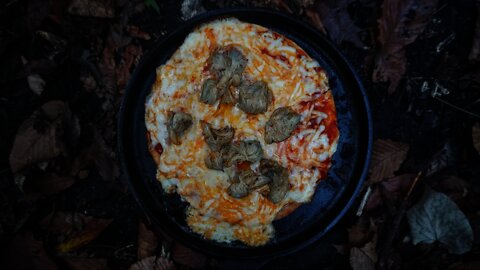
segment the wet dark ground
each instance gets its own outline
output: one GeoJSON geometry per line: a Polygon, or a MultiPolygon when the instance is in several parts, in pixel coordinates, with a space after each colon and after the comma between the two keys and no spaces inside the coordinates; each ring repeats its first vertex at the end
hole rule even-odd
{"type": "MultiPolygon", "coordinates": [[[[355,216],[361,196],[350,211],[324,240],[301,252],[266,263],[261,268],[270,269],[479,269],[480,196],[480,75],[479,71],[480,29],[476,29],[477,7],[474,1],[390,1],[356,0],[330,1],[297,1],[291,0],[251,1],[185,1],[194,5],[182,10],[182,1],[112,1],[10,0],[0,6],[0,269],[127,269],[138,261],[144,262],[142,269],[235,268],[257,268],[256,262],[225,262],[188,249],[149,225],[126,188],[116,155],[116,115],[129,76],[142,56],[160,39],[196,12],[225,7],[258,6],[273,8],[293,14],[325,31],[351,62],[364,81],[373,112],[375,145],[398,143],[394,148],[405,155],[393,155],[394,160],[385,165],[392,173],[383,175],[379,180],[369,179],[361,195],[370,187],[372,193],[361,217],[355,216]],[[395,220],[404,216],[403,201],[409,208],[417,203],[427,186],[447,195],[467,218],[473,232],[473,243],[469,251],[459,255],[450,253],[448,244],[438,242],[412,245],[408,221],[404,218],[395,226],[395,220]],[[388,6],[408,23],[385,24],[390,18],[381,10],[388,6]],[[379,25],[385,25],[390,39],[380,40],[379,25]],[[417,19],[426,5],[434,5],[434,11],[417,19]],[[379,70],[390,79],[390,83],[373,75],[379,70]],[[424,175],[418,183],[412,184],[414,176],[422,170],[424,175]],[[157,265],[148,264],[153,255],[157,260],[157,265]],[[398,86],[392,90],[392,81],[398,78],[398,86]],[[365,256],[353,255],[360,249],[365,256]]],[[[385,155],[385,148],[377,147],[380,156],[385,155]]]]}

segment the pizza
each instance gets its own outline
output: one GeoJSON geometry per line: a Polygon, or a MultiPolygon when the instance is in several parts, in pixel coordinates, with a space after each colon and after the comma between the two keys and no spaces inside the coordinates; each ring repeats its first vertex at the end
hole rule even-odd
{"type": "Polygon", "coordinates": [[[222,242],[240,241],[249,246],[265,245],[275,234],[272,222],[289,214],[302,204],[310,201],[319,182],[326,177],[339,138],[334,101],[328,83],[326,74],[317,61],[313,59],[293,41],[282,35],[259,25],[243,22],[235,18],[223,18],[203,24],[191,32],[166,63],[156,69],[156,79],[146,100],[145,119],[150,152],[157,165],[157,178],[166,193],[176,193],[189,205],[186,211],[186,221],[191,230],[207,239],[222,242]]]}

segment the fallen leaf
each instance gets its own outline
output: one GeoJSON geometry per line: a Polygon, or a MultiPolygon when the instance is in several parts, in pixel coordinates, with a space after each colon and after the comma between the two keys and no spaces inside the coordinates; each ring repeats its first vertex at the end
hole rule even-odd
{"type": "Polygon", "coordinates": [[[476,2],[477,10],[477,16],[474,35],[472,45],[469,56],[469,60],[474,61],[476,61],[480,60],[480,15],[479,17],[480,11],[480,4],[477,0],[476,2]]]}
{"type": "Polygon", "coordinates": [[[78,124],[78,119],[72,114],[67,104],[61,101],[51,101],[46,103],[38,110],[31,115],[20,127],[15,138],[9,159],[12,172],[18,172],[26,166],[38,162],[54,158],[58,156],[66,151],[66,145],[64,139],[65,135],[71,132],[72,123],[77,122],[78,124]]]}
{"type": "Polygon", "coordinates": [[[456,152],[450,141],[447,141],[442,147],[442,148],[435,153],[433,155],[428,162],[425,167],[425,176],[429,177],[430,176],[444,169],[449,166],[453,165],[456,161],[457,157],[456,152]]]}
{"type": "Polygon", "coordinates": [[[444,175],[442,176],[433,178],[429,182],[431,187],[438,191],[442,192],[446,195],[458,205],[463,206],[462,201],[466,198],[470,188],[470,184],[466,181],[454,175],[444,175]]]}
{"type": "Polygon", "coordinates": [[[340,44],[345,41],[351,43],[359,48],[363,48],[364,46],[359,36],[360,29],[356,25],[352,19],[348,11],[348,7],[354,0],[326,0],[324,1],[318,1],[314,6],[323,27],[318,27],[321,25],[313,15],[307,11],[307,17],[313,19],[312,23],[323,32],[326,31],[330,37],[336,44],[340,44]]]}
{"type": "Polygon", "coordinates": [[[105,259],[77,257],[63,257],[61,258],[65,261],[69,268],[67,269],[74,270],[105,270],[110,268],[107,265],[107,260],[105,259]]]}
{"type": "Polygon", "coordinates": [[[160,9],[157,3],[156,4],[156,0],[144,0],[145,4],[145,6],[149,7],[153,9],[158,13],[160,14],[160,9]]]}
{"type": "Polygon", "coordinates": [[[57,251],[64,253],[77,249],[87,244],[99,236],[108,226],[113,220],[111,219],[104,219],[92,218],[89,223],[86,224],[84,229],[79,234],[75,235],[57,246],[57,251]]]}
{"type": "Polygon", "coordinates": [[[80,179],[80,172],[81,172],[93,163],[97,169],[100,175],[105,181],[109,181],[113,180],[119,176],[119,169],[117,164],[115,160],[113,151],[106,145],[105,141],[98,131],[94,129],[93,131],[93,142],[89,147],[85,148],[79,153],[74,161],[72,166],[70,170],[70,175],[77,175],[80,179]]]}
{"type": "Polygon", "coordinates": [[[127,25],[125,29],[125,30],[131,37],[146,40],[150,40],[151,38],[151,36],[147,33],[141,30],[140,29],[138,26],[131,25],[127,25]]]}
{"type": "Polygon", "coordinates": [[[123,60],[121,64],[117,68],[116,73],[117,82],[117,86],[123,89],[126,85],[130,77],[132,66],[138,61],[142,54],[142,47],[132,44],[126,45],[123,55],[123,60]]]}
{"type": "Polygon", "coordinates": [[[41,95],[41,94],[43,91],[45,86],[45,82],[40,75],[36,74],[32,74],[28,76],[27,77],[27,81],[31,90],[37,95],[41,95]]]}
{"type": "Polygon", "coordinates": [[[472,128],[472,134],[473,144],[478,153],[480,154],[480,123],[476,123],[472,128]]]}
{"type": "Polygon", "coordinates": [[[450,252],[454,254],[462,254],[470,250],[473,240],[473,231],[466,217],[455,204],[444,194],[427,188],[421,200],[406,212],[410,228],[413,244],[424,243],[432,243],[436,241],[443,243],[450,252]]]}
{"type": "Polygon", "coordinates": [[[111,219],[97,218],[74,212],[58,212],[49,215],[42,220],[39,227],[48,234],[55,238],[54,242],[58,243],[57,250],[64,253],[74,250],[87,244],[101,234],[113,220],[111,219]]]}
{"type": "Polygon", "coordinates": [[[364,217],[366,216],[362,216],[356,219],[355,224],[351,227],[347,229],[348,233],[349,243],[351,246],[355,246],[357,247],[365,245],[368,242],[376,235],[377,229],[375,225],[371,219],[364,217]]]}
{"type": "Polygon", "coordinates": [[[59,175],[55,173],[45,173],[47,174],[40,175],[34,179],[30,179],[26,181],[23,188],[26,193],[38,192],[44,195],[49,195],[57,193],[62,191],[74,184],[75,180],[73,177],[69,176],[59,175]]]}
{"type": "Polygon", "coordinates": [[[480,262],[457,262],[448,267],[448,270],[476,270],[480,269],[480,262]]]}
{"type": "Polygon", "coordinates": [[[377,261],[376,244],[376,237],[370,242],[369,242],[364,246],[360,248],[356,247],[351,248],[350,253],[350,264],[353,270],[371,270],[375,269],[375,265],[377,261]]]}
{"type": "Polygon", "coordinates": [[[371,163],[369,173],[369,178],[368,183],[371,184],[376,183],[388,177],[391,177],[398,170],[405,159],[407,155],[409,149],[409,145],[404,143],[397,142],[390,140],[377,139],[374,143],[372,151],[371,163]]]}
{"type": "Polygon", "coordinates": [[[204,267],[206,263],[206,256],[198,252],[192,250],[181,244],[177,242],[174,242],[171,253],[172,253],[172,259],[176,262],[183,265],[193,268],[197,268],[196,269],[204,267]]]}
{"type": "Polygon", "coordinates": [[[398,201],[403,199],[405,195],[408,191],[412,183],[416,176],[415,174],[403,174],[382,181],[376,185],[369,198],[365,207],[366,210],[369,211],[373,210],[382,205],[384,205],[384,198],[387,198],[392,201],[398,201]]]}
{"type": "Polygon", "coordinates": [[[41,241],[37,241],[31,231],[27,231],[17,235],[13,238],[11,243],[7,250],[6,261],[2,262],[2,269],[13,270],[27,270],[34,269],[55,270],[59,268],[56,265],[48,255],[41,241]]]}
{"type": "Polygon", "coordinates": [[[433,15],[435,11],[438,0],[384,0],[382,7],[382,14],[378,22],[379,34],[378,39],[379,45],[374,57],[375,65],[372,77],[374,82],[389,82],[388,93],[393,93],[397,88],[406,70],[406,66],[405,47],[415,41],[418,36],[422,33],[433,15]]]}
{"type": "Polygon", "coordinates": [[[173,262],[165,258],[161,257],[152,256],[144,259],[137,262],[131,266],[130,266],[129,270],[175,270],[176,268],[173,262]]]}
{"type": "Polygon", "coordinates": [[[315,8],[311,7],[311,8],[306,9],[305,14],[308,19],[310,23],[323,33],[325,34],[327,33],[322,21],[318,13],[319,12],[316,12],[315,8]]]}
{"type": "Polygon", "coordinates": [[[81,16],[103,18],[114,18],[114,0],[72,0],[68,8],[68,12],[71,14],[81,16]]]}
{"type": "Polygon", "coordinates": [[[138,259],[143,259],[149,257],[153,255],[158,245],[158,240],[154,232],[148,229],[144,223],[140,221],[139,223],[138,234],[138,248],[137,253],[138,259]]]}
{"type": "Polygon", "coordinates": [[[25,17],[28,18],[28,26],[30,30],[34,30],[39,27],[41,26],[41,24],[45,18],[49,15],[50,9],[50,0],[30,0],[28,1],[27,2],[27,14],[29,14],[25,17]]]}

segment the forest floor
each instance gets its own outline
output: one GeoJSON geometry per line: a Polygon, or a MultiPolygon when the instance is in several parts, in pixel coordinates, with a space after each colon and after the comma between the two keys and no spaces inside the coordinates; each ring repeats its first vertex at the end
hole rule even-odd
{"type": "Polygon", "coordinates": [[[189,249],[167,236],[161,236],[144,218],[126,187],[116,154],[116,117],[127,82],[140,59],[162,37],[196,14],[217,8],[253,6],[267,7],[292,14],[313,25],[328,36],[348,58],[363,79],[372,108],[374,123],[374,144],[369,176],[359,197],[345,217],[322,241],[301,252],[273,260],[260,268],[265,269],[450,269],[455,270],[480,269],[480,3],[474,1],[420,0],[220,0],[140,0],[10,0],[0,4],[0,263],[2,269],[198,269],[251,268],[239,262],[226,262],[189,249]]]}

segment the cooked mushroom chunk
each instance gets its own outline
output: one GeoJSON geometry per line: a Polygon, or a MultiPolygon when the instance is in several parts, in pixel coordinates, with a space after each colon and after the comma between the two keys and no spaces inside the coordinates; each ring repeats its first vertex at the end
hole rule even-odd
{"type": "Polygon", "coordinates": [[[180,138],[184,135],[184,134],[191,126],[193,122],[192,123],[192,118],[190,114],[181,112],[169,112],[167,122],[167,129],[170,141],[174,144],[178,145],[181,144],[180,138]]]}
{"type": "Polygon", "coordinates": [[[216,81],[212,79],[208,79],[203,83],[200,97],[200,101],[207,104],[213,105],[216,101],[217,100],[219,95],[216,81]]]}
{"type": "Polygon", "coordinates": [[[238,162],[247,161],[253,163],[260,160],[263,156],[263,151],[260,142],[257,140],[246,140],[232,145],[228,154],[227,162],[227,166],[231,166],[238,162]]]}
{"type": "Polygon", "coordinates": [[[246,169],[248,170],[244,170],[239,173],[239,179],[240,181],[246,183],[249,188],[249,190],[254,190],[263,186],[267,184],[271,181],[271,179],[267,177],[262,175],[258,175],[250,169],[246,169]]]}
{"type": "Polygon", "coordinates": [[[240,171],[233,179],[231,184],[227,190],[228,194],[236,198],[241,198],[247,196],[249,193],[266,185],[271,181],[268,177],[261,175],[256,175],[255,172],[250,169],[246,169],[240,171]]]}
{"type": "Polygon", "coordinates": [[[224,161],[222,152],[210,152],[205,159],[205,164],[207,168],[215,170],[223,170],[223,161],[224,161]]]}
{"type": "Polygon", "coordinates": [[[225,76],[232,78],[234,74],[239,75],[243,72],[245,68],[247,63],[247,59],[243,55],[238,49],[234,47],[228,48],[219,48],[214,51],[211,56],[209,60],[212,72],[218,77],[225,76]]]}
{"type": "Polygon", "coordinates": [[[297,126],[300,120],[300,115],[295,112],[289,107],[280,107],[273,112],[266,124],[265,131],[265,141],[268,145],[274,142],[280,142],[288,138],[297,126]]]}
{"type": "Polygon", "coordinates": [[[267,111],[269,106],[272,101],[273,97],[272,93],[265,82],[261,81],[257,81],[250,85],[246,84],[242,85],[239,90],[239,94],[238,107],[246,113],[255,114],[263,113],[267,111]]]}
{"type": "Polygon", "coordinates": [[[208,146],[214,151],[218,151],[224,146],[230,143],[234,136],[234,130],[232,127],[228,126],[218,129],[213,128],[210,124],[204,121],[200,122],[203,131],[203,135],[208,146]]]}
{"type": "Polygon", "coordinates": [[[241,82],[241,76],[247,64],[247,60],[237,48],[233,47],[228,48],[220,48],[215,50],[209,58],[210,69],[217,79],[208,81],[206,81],[202,90],[201,101],[208,104],[214,104],[217,99],[220,99],[220,104],[232,104],[236,102],[236,99],[232,91],[231,86],[239,86],[241,82]],[[214,95],[207,95],[207,90],[211,90],[211,92],[216,94],[214,101],[213,99],[214,95]],[[207,100],[207,97],[212,98],[207,100]]]}
{"type": "Polygon", "coordinates": [[[236,198],[242,198],[248,195],[249,191],[249,189],[247,185],[244,182],[238,181],[231,183],[227,190],[228,194],[233,197],[236,198]]]}
{"type": "Polygon", "coordinates": [[[241,74],[244,70],[246,66],[247,62],[247,60],[243,55],[238,49],[233,47],[228,49],[227,52],[228,57],[231,59],[230,71],[232,75],[237,74],[237,75],[241,74]]]}
{"type": "Polygon", "coordinates": [[[280,165],[275,161],[266,159],[262,159],[260,163],[260,170],[263,175],[271,179],[271,182],[269,183],[270,191],[268,195],[268,199],[274,203],[279,203],[284,198],[290,187],[288,180],[288,170],[280,165]]]}

